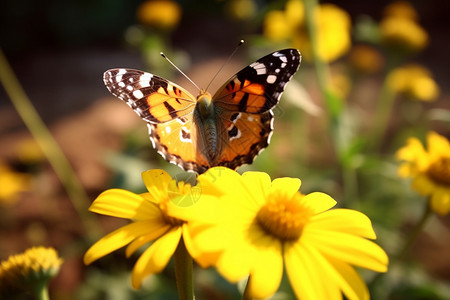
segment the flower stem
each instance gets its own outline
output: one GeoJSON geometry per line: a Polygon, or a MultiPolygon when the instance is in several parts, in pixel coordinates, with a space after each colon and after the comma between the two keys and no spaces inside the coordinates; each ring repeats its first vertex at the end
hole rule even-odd
{"type": "Polygon", "coordinates": [[[432,211],[430,207],[430,201],[426,201],[426,206],[423,211],[422,215],[420,219],[416,225],[410,233],[403,246],[395,257],[396,261],[402,261],[404,260],[406,255],[409,251],[413,243],[421,232],[422,232],[425,225],[429,219],[432,214],[432,211]]]}
{"type": "Polygon", "coordinates": [[[37,300],[49,300],[49,296],[47,284],[48,284],[48,280],[40,280],[39,282],[35,282],[33,285],[34,293],[37,300]]]}
{"type": "MultiPolygon", "coordinates": [[[[393,255],[393,261],[389,264],[389,269],[392,270],[395,265],[403,261],[408,253],[415,240],[417,239],[418,235],[422,232],[424,227],[432,214],[432,210],[431,210],[429,201],[427,201],[421,217],[415,226],[412,230],[402,246],[396,255],[393,255]]],[[[386,273],[378,273],[373,279],[369,286],[369,290],[374,290],[374,287],[378,284],[380,280],[386,273]]]]}
{"type": "Polygon", "coordinates": [[[193,262],[191,257],[187,251],[183,239],[181,239],[175,252],[174,256],[176,281],[179,297],[180,300],[194,300],[193,281],[193,262]]]}
{"type": "Polygon", "coordinates": [[[337,97],[333,97],[328,90],[329,76],[329,71],[328,64],[323,61],[319,56],[317,34],[316,21],[315,16],[317,16],[316,11],[318,4],[317,0],[304,0],[305,10],[306,24],[311,45],[313,59],[319,87],[327,109],[328,115],[332,124],[333,128],[337,128],[338,118],[342,108],[342,104],[337,97]]]}
{"type": "Polygon", "coordinates": [[[0,48],[0,79],[12,103],[30,132],[46,156],[65,189],[73,205],[82,221],[89,237],[94,240],[101,234],[98,231],[100,227],[94,215],[88,212],[88,207],[89,203],[87,194],[66,157],[61,149],[40,117],[21,86],[3,53],[0,48]]]}

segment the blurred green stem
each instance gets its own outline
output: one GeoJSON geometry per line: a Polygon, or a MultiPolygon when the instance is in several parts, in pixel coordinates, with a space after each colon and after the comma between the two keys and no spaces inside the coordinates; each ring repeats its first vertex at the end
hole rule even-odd
{"type": "Polygon", "coordinates": [[[49,300],[49,296],[47,284],[48,284],[48,280],[40,280],[39,282],[35,282],[33,286],[34,286],[34,294],[37,300],[49,300]]]}
{"type": "Polygon", "coordinates": [[[94,214],[88,212],[89,203],[87,195],[68,160],[35,109],[16,77],[1,49],[0,50],[0,79],[12,103],[30,132],[40,147],[50,163],[65,189],[84,226],[88,236],[93,240],[100,236],[100,227],[94,214]]]}
{"type": "Polygon", "coordinates": [[[183,238],[181,238],[174,255],[175,268],[176,282],[178,291],[179,299],[182,300],[194,300],[193,277],[193,262],[191,257],[187,251],[184,242],[183,238]]]}
{"type": "Polygon", "coordinates": [[[328,64],[321,59],[319,55],[318,49],[317,32],[315,16],[317,15],[315,11],[318,5],[318,0],[304,0],[305,9],[306,23],[311,46],[314,64],[316,71],[318,83],[321,93],[326,105],[328,114],[333,130],[332,134],[334,135],[336,130],[339,116],[342,104],[337,97],[333,97],[328,90],[329,72],[328,64]]]}
{"type": "Polygon", "coordinates": [[[390,84],[388,78],[392,70],[399,66],[402,61],[402,57],[392,52],[388,60],[384,80],[380,92],[376,106],[374,119],[372,123],[372,132],[369,133],[370,140],[369,145],[370,150],[374,152],[378,150],[381,146],[383,138],[388,127],[389,121],[391,116],[395,98],[396,95],[394,91],[390,88],[390,84]]]}
{"type": "Polygon", "coordinates": [[[423,230],[432,213],[430,206],[430,198],[426,203],[421,217],[416,225],[410,233],[403,246],[395,257],[396,262],[397,261],[402,261],[404,260],[412,245],[417,238],[418,236],[423,230]]]}
{"type": "Polygon", "coordinates": [[[381,89],[379,99],[378,98],[373,124],[372,134],[370,134],[370,146],[373,152],[380,148],[382,140],[387,129],[391,113],[395,98],[395,93],[389,88],[388,83],[387,76],[386,76],[381,89]]]}
{"type": "MultiPolygon", "coordinates": [[[[403,245],[399,250],[397,254],[390,256],[393,258],[389,264],[389,270],[393,269],[395,265],[405,260],[406,256],[410,250],[411,247],[419,235],[423,230],[427,222],[432,214],[432,211],[430,207],[430,198],[425,204],[425,206],[423,210],[422,215],[417,223],[409,234],[403,245]]],[[[383,278],[386,273],[378,273],[373,279],[369,286],[369,290],[374,290],[374,287],[379,283],[381,278],[383,278]]]]}

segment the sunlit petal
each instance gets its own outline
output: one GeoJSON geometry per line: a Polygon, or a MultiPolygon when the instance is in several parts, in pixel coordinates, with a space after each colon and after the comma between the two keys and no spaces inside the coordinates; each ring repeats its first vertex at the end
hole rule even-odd
{"type": "Polygon", "coordinates": [[[119,189],[110,189],[100,194],[92,204],[89,209],[90,211],[101,214],[106,215],[123,218],[134,219],[138,220],[156,218],[160,216],[159,209],[153,204],[141,196],[128,191],[119,189]]]}
{"type": "Polygon", "coordinates": [[[142,177],[145,185],[146,185],[147,189],[152,196],[156,199],[165,199],[167,196],[168,187],[169,183],[172,179],[170,175],[166,171],[159,169],[152,169],[142,173],[142,177]]]}
{"type": "Polygon", "coordinates": [[[321,230],[327,230],[331,231],[344,232],[368,238],[372,239],[376,238],[370,219],[365,215],[360,212],[348,209],[333,209],[313,217],[314,222],[312,222],[308,225],[308,229],[321,230]]]}
{"type": "Polygon", "coordinates": [[[151,221],[141,221],[139,222],[135,222],[122,227],[107,235],[98,241],[92,246],[89,249],[84,256],[84,263],[89,264],[98,259],[124,246],[140,236],[159,229],[158,228],[165,225],[160,223],[151,221]]]}
{"type": "Polygon", "coordinates": [[[170,230],[170,225],[166,224],[165,225],[156,227],[156,230],[152,231],[145,235],[140,236],[137,238],[127,246],[126,251],[126,256],[129,257],[137,250],[144,245],[158,238],[170,230]]]}
{"type": "Polygon", "coordinates": [[[295,194],[299,190],[301,183],[300,179],[294,178],[290,178],[284,177],[286,178],[280,178],[274,179],[272,183],[271,184],[271,191],[282,191],[284,194],[291,195],[295,194]]]}
{"type": "Polygon", "coordinates": [[[320,262],[323,259],[313,251],[308,246],[297,243],[286,247],[284,256],[286,269],[291,285],[297,297],[298,298],[304,300],[327,299],[327,300],[342,299],[341,294],[335,282],[329,275],[329,270],[323,268],[320,262]]]}
{"type": "Polygon", "coordinates": [[[381,247],[371,241],[365,239],[351,234],[345,233],[331,232],[320,230],[305,230],[303,237],[308,244],[312,244],[318,250],[325,255],[334,257],[335,258],[354,265],[380,272],[386,272],[387,270],[388,257],[381,247]]]}
{"type": "Polygon", "coordinates": [[[335,206],[337,202],[327,194],[319,192],[313,192],[303,197],[302,202],[303,203],[316,214],[323,212],[335,206]]]}
{"type": "Polygon", "coordinates": [[[250,279],[249,284],[250,295],[255,298],[266,298],[274,294],[277,290],[280,284],[282,278],[283,270],[282,247],[280,242],[269,238],[261,242],[255,252],[255,257],[250,279]]]}
{"type": "Polygon", "coordinates": [[[158,273],[165,267],[174,253],[179,243],[182,231],[180,227],[174,228],[166,234],[154,242],[139,258],[134,267],[132,274],[132,286],[136,289],[140,287],[143,279],[148,275],[158,273]]]}

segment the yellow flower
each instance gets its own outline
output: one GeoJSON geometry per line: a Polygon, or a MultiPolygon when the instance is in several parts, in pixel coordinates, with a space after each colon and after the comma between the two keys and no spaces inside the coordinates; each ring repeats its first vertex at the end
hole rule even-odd
{"type": "Polygon", "coordinates": [[[268,174],[260,172],[246,172],[241,176],[237,172],[221,167],[214,167],[198,177],[203,193],[216,195],[220,201],[215,200],[215,211],[205,211],[209,216],[209,222],[204,221],[190,222],[188,226],[196,253],[191,253],[200,265],[204,267],[214,265],[223,276],[232,282],[236,282],[250,275],[246,291],[247,298],[263,298],[268,297],[276,292],[281,281],[284,266],[297,298],[304,300],[313,299],[342,299],[342,293],[350,299],[367,299],[369,295],[365,284],[352,265],[382,272],[387,270],[388,259],[384,251],[374,243],[368,240],[376,237],[369,219],[361,213],[346,209],[328,210],[337,203],[325,193],[314,193],[304,195],[299,192],[300,180],[293,178],[282,178],[271,181],[268,174]]]}
{"type": "Polygon", "coordinates": [[[416,11],[410,2],[401,0],[397,1],[395,1],[386,6],[384,10],[384,16],[387,17],[401,18],[408,19],[413,21],[417,21],[418,19],[418,15],[416,11]]]}
{"type": "Polygon", "coordinates": [[[103,192],[91,205],[90,210],[94,212],[115,217],[131,219],[133,223],[126,225],[107,235],[94,244],[85,254],[84,259],[85,264],[89,264],[98,259],[128,244],[126,251],[128,257],[145,244],[153,242],[151,246],[143,252],[133,268],[132,277],[132,286],[137,289],[147,275],[158,273],[162,271],[176,250],[182,236],[189,251],[190,245],[188,238],[185,233],[187,221],[180,218],[172,217],[171,210],[175,207],[188,207],[193,205],[198,199],[200,192],[197,185],[193,187],[188,183],[181,182],[176,183],[167,172],[160,170],[150,170],[142,174],[143,180],[147,188],[148,193],[136,194],[122,189],[113,189],[103,192]]]}
{"type": "Polygon", "coordinates": [[[363,73],[372,74],[380,71],[384,67],[385,63],[384,59],[380,52],[374,48],[368,45],[362,44],[353,47],[349,55],[349,61],[352,66],[357,70],[363,73]]]}
{"type": "Polygon", "coordinates": [[[440,91],[439,87],[432,77],[431,72],[427,69],[419,65],[411,64],[393,70],[389,73],[387,79],[389,87],[395,92],[404,94],[405,96],[422,101],[435,101],[439,95],[440,91]]]}
{"type": "Polygon", "coordinates": [[[263,26],[264,35],[272,41],[279,42],[289,38],[291,35],[291,27],[287,20],[285,15],[283,11],[279,10],[272,10],[266,14],[264,21],[263,26]]]}
{"type": "Polygon", "coordinates": [[[397,160],[405,161],[399,167],[398,172],[399,176],[412,178],[412,188],[422,195],[430,197],[430,206],[433,211],[441,215],[447,215],[450,211],[450,144],[448,139],[434,132],[427,133],[427,150],[425,150],[421,142],[416,138],[409,138],[406,145],[397,151],[397,160]]]}
{"type": "MultiPolygon", "coordinates": [[[[324,4],[317,7],[314,14],[317,30],[317,40],[318,54],[321,59],[328,62],[335,60],[343,55],[349,50],[351,43],[351,39],[350,35],[351,25],[350,18],[348,14],[337,6],[332,4],[324,4]]],[[[290,0],[287,3],[284,11],[280,10],[269,11],[265,16],[263,28],[263,33],[269,40],[278,42],[287,40],[291,42],[293,46],[299,48],[307,59],[312,60],[312,52],[310,39],[306,27],[304,5],[302,1],[296,0],[290,0]]]]}
{"type": "Polygon", "coordinates": [[[0,161],[0,203],[9,204],[15,203],[19,197],[20,193],[24,192],[29,190],[30,181],[31,177],[27,174],[19,173],[12,170],[8,166],[3,164],[0,161]]]}
{"type": "Polygon", "coordinates": [[[383,43],[393,48],[409,51],[418,51],[424,49],[428,44],[428,35],[426,31],[417,23],[409,19],[403,18],[389,17],[381,21],[380,26],[381,38],[383,43]]]}
{"type": "Polygon", "coordinates": [[[23,253],[10,256],[7,260],[1,262],[0,267],[0,294],[6,290],[13,289],[28,290],[32,290],[34,285],[46,285],[49,280],[57,274],[63,261],[58,255],[54,248],[36,247],[32,247],[23,253]]]}
{"type": "Polygon", "coordinates": [[[232,0],[227,3],[227,11],[231,17],[232,17],[237,20],[241,21],[245,21],[250,19],[254,17],[257,11],[257,6],[253,0],[232,0]]]}
{"type": "Polygon", "coordinates": [[[179,22],[181,18],[181,8],[176,2],[169,0],[149,0],[142,3],[138,8],[137,13],[137,17],[140,22],[148,26],[153,27],[164,29],[170,29],[176,26],[179,22]]]}

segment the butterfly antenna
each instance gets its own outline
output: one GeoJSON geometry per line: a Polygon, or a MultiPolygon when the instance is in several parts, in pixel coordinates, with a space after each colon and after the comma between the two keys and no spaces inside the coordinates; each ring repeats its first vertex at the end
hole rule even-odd
{"type": "Polygon", "coordinates": [[[164,58],[177,70],[187,79],[201,92],[201,90],[188,76],[169,59],[163,52],[160,52],[160,55],[164,58]]]}
{"type": "Polygon", "coordinates": [[[230,60],[236,52],[241,45],[244,44],[244,40],[240,40],[238,44],[233,51],[229,56],[225,63],[224,63],[211,80],[209,84],[207,86],[205,90],[207,91],[209,87],[211,84],[222,70],[224,67],[224,66],[228,64],[230,60]]]}

